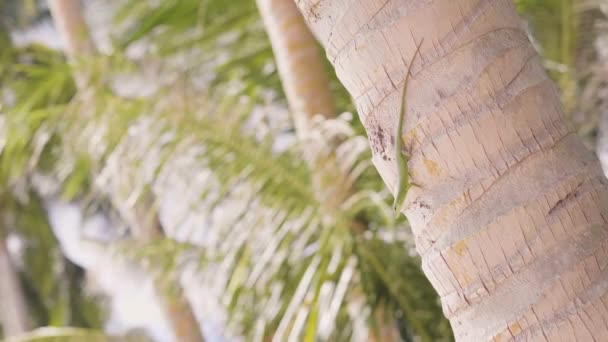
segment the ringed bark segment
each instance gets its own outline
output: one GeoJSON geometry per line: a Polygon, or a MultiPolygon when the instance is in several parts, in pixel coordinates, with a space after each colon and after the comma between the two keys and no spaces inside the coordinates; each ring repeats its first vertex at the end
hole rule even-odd
{"type": "Polygon", "coordinates": [[[412,152],[408,166],[420,188],[414,187],[408,194],[406,212],[423,259],[424,271],[441,296],[444,311],[451,320],[457,339],[467,341],[510,339],[537,339],[596,340],[608,336],[608,282],[606,274],[608,238],[608,184],[594,155],[584,147],[564,118],[559,95],[527,38],[512,0],[374,0],[361,2],[346,0],[298,0],[298,4],[312,28],[323,43],[340,79],[354,98],[362,121],[370,137],[375,165],[386,184],[391,187],[398,175],[391,155],[391,135],[397,122],[405,62],[411,59],[416,43],[424,38],[425,43],[412,68],[412,77],[409,82],[405,125],[402,137],[412,152]]]}

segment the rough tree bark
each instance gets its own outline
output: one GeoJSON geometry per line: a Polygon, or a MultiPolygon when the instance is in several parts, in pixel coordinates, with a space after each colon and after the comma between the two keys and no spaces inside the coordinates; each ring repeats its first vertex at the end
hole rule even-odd
{"type": "Polygon", "coordinates": [[[411,155],[409,166],[414,183],[420,184],[409,193],[405,210],[414,232],[424,271],[441,297],[445,315],[450,319],[456,338],[463,341],[502,340],[556,340],[579,341],[600,340],[608,336],[608,262],[606,218],[608,214],[608,184],[593,153],[587,150],[565,121],[555,86],[544,72],[541,61],[528,40],[511,0],[381,0],[359,1],[333,0],[297,0],[300,10],[321,41],[341,80],[355,100],[360,117],[366,128],[374,155],[373,160],[385,183],[392,188],[396,183],[396,165],[393,159],[394,135],[406,65],[412,57],[416,45],[424,38],[420,56],[414,63],[408,91],[407,110],[402,138],[411,155]]]}

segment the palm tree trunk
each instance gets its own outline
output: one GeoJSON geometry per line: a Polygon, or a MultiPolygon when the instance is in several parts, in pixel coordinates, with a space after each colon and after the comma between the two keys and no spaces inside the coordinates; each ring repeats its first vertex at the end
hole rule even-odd
{"type": "Polygon", "coordinates": [[[84,89],[89,79],[88,73],[81,68],[76,67],[79,57],[93,55],[96,51],[95,45],[90,35],[85,21],[81,13],[81,5],[80,0],[48,0],[48,4],[55,27],[63,40],[65,53],[70,60],[73,68],[77,68],[73,74],[74,79],[79,89],[84,89]]]}
{"type": "Polygon", "coordinates": [[[95,46],[89,34],[88,28],[82,14],[80,0],[47,0],[55,26],[63,40],[65,53],[71,58],[75,58],[79,55],[92,55],[96,51],[95,46]]]}
{"type": "MultiPolygon", "coordinates": [[[[327,75],[315,38],[306,24],[295,3],[291,0],[257,0],[258,8],[269,36],[284,91],[286,95],[292,115],[297,136],[300,141],[306,141],[310,139],[311,119],[314,115],[320,114],[328,118],[335,117],[335,106],[327,75]]],[[[303,152],[314,177],[316,192],[320,201],[331,200],[332,210],[344,200],[351,191],[345,184],[328,184],[327,180],[341,179],[334,152],[323,156],[307,148],[303,152]],[[334,173],[334,177],[330,177],[328,173],[334,173]]]]}
{"type": "Polygon", "coordinates": [[[29,330],[30,325],[26,302],[16,271],[13,266],[7,251],[4,238],[0,235],[0,315],[0,322],[5,338],[21,334],[29,330]]]}
{"type": "Polygon", "coordinates": [[[328,117],[335,117],[335,106],[326,71],[316,42],[294,2],[290,0],[257,0],[258,7],[270,39],[282,84],[293,115],[296,131],[299,137],[304,137],[309,129],[309,121],[312,116],[319,114],[328,117]]]}
{"type": "MultiPolygon", "coordinates": [[[[310,120],[315,115],[320,114],[327,118],[335,117],[335,105],[326,70],[316,41],[293,0],[257,0],[257,4],[270,39],[282,84],[292,113],[297,136],[302,141],[306,141],[310,128],[310,120]]],[[[354,191],[338,167],[335,152],[324,156],[313,155],[305,149],[304,153],[314,175],[313,180],[317,196],[327,211],[340,210],[339,206],[354,191]]],[[[399,334],[396,322],[385,315],[384,309],[380,309],[375,314],[381,336],[375,336],[374,331],[370,331],[370,341],[375,341],[379,338],[383,341],[399,341],[399,334]]],[[[362,224],[354,222],[352,226],[361,228],[362,224]]],[[[354,294],[362,297],[362,292],[354,294]]]]}
{"type": "Polygon", "coordinates": [[[393,151],[405,66],[412,58],[416,45],[424,39],[420,56],[414,63],[409,85],[404,131],[398,134],[412,154],[409,163],[410,176],[416,184],[409,193],[405,211],[412,226],[425,273],[441,297],[444,313],[450,319],[456,338],[463,341],[502,340],[558,340],[577,341],[600,340],[608,336],[608,265],[604,247],[608,242],[608,184],[595,157],[584,146],[565,121],[555,86],[543,70],[541,60],[529,42],[511,0],[361,1],[298,0],[299,9],[323,43],[339,77],[355,100],[359,114],[370,138],[376,167],[389,187],[395,187],[397,175],[393,151]]]}
{"type": "Polygon", "coordinates": [[[596,152],[599,159],[601,163],[604,173],[608,178],[608,108],[605,108],[603,105],[599,114],[599,119],[597,136],[596,147],[596,152]]]}
{"type": "MultiPolygon", "coordinates": [[[[96,51],[95,45],[89,34],[86,23],[82,15],[82,10],[79,0],[48,0],[54,22],[60,34],[65,41],[65,52],[74,64],[79,56],[92,56],[96,51]]],[[[165,313],[171,324],[174,334],[179,341],[198,342],[203,342],[204,340],[194,313],[179,284],[179,280],[173,276],[168,280],[157,279],[156,283],[160,299],[163,303],[165,313]],[[170,295],[166,290],[170,287],[175,289],[170,295]]],[[[136,205],[128,215],[123,214],[131,227],[134,237],[142,241],[149,241],[163,236],[159,220],[153,208],[147,202],[142,205],[136,205]]],[[[76,70],[74,75],[80,90],[87,84],[86,71],[76,70]]]]}
{"type": "MultiPolygon", "coordinates": [[[[181,286],[179,286],[179,277],[172,272],[168,274],[161,273],[161,276],[155,278],[155,283],[158,291],[159,299],[162,301],[167,317],[171,323],[175,337],[178,341],[195,342],[203,342],[205,341],[196,318],[181,286]]],[[[148,243],[165,237],[161,222],[156,210],[156,206],[152,195],[146,192],[132,209],[135,220],[129,223],[133,236],[136,240],[148,243]]]]}

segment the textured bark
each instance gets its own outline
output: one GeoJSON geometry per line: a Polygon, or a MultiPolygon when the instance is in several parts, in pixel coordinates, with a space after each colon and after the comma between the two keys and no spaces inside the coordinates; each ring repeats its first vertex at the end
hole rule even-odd
{"type": "Polygon", "coordinates": [[[293,0],[257,0],[258,7],[270,39],[282,84],[291,110],[293,115],[297,133],[301,138],[308,130],[308,121],[312,116],[320,114],[326,117],[335,117],[335,106],[326,71],[316,42],[293,0]]]}
{"type": "Polygon", "coordinates": [[[26,303],[16,271],[13,266],[5,246],[5,241],[0,235],[0,324],[4,333],[5,337],[15,336],[23,333],[29,330],[30,326],[26,303]]]}
{"type": "Polygon", "coordinates": [[[409,166],[413,181],[421,186],[410,190],[405,211],[412,226],[424,271],[441,297],[445,315],[450,319],[456,338],[462,341],[503,340],[557,340],[578,341],[601,340],[608,336],[608,271],[606,216],[608,212],[607,184],[597,160],[575,135],[564,119],[556,89],[543,70],[541,61],[528,40],[511,0],[374,0],[366,1],[328,0],[299,0],[298,4],[305,18],[324,45],[340,79],[353,97],[372,146],[374,164],[390,189],[396,184],[396,166],[393,158],[394,136],[406,65],[412,57],[416,44],[424,38],[421,55],[414,63],[408,89],[407,108],[402,138],[411,155],[409,166]]]}

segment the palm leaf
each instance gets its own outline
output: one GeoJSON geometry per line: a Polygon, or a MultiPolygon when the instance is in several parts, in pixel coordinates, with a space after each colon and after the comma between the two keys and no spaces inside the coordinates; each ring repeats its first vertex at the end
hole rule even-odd
{"type": "Polygon", "coordinates": [[[72,341],[77,342],[81,341],[102,342],[133,342],[140,341],[142,342],[147,341],[141,338],[126,338],[112,337],[99,331],[75,328],[52,328],[46,327],[37,329],[31,332],[4,340],[4,342],[68,342],[72,341]]]}
{"type": "Polygon", "coordinates": [[[128,1],[118,10],[117,21],[120,27],[127,27],[116,34],[119,46],[126,48],[136,42],[143,40],[151,44],[154,55],[158,54],[164,58],[178,57],[178,69],[211,81],[208,85],[213,89],[236,81],[248,84],[242,91],[250,94],[265,88],[274,89],[277,93],[281,93],[280,82],[274,68],[265,67],[272,64],[272,51],[256,9],[255,2],[250,0],[242,0],[238,3],[207,0],[203,1],[193,0],[165,1],[154,4],[148,2],[135,5],[128,1]]]}

